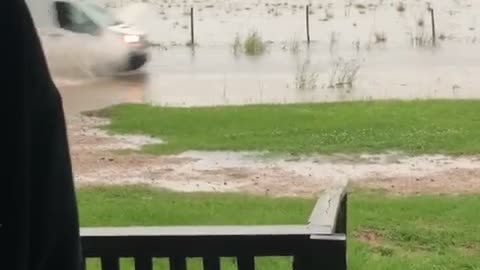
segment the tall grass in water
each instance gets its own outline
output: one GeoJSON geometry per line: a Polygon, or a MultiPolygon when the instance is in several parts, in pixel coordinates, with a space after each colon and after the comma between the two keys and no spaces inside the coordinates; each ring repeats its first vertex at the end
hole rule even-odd
{"type": "Polygon", "coordinates": [[[411,40],[413,48],[414,47],[432,47],[433,45],[433,38],[432,36],[426,28],[425,20],[422,16],[416,20],[415,30],[416,31],[410,35],[412,35],[411,40]]]}
{"type": "Polygon", "coordinates": [[[299,39],[296,36],[290,41],[289,45],[289,49],[292,54],[298,54],[300,51],[300,43],[299,39]]]}
{"type": "Polygon", "coordinates": [[[358,60],[354,59],[348,60],[344,60],[343,58],[339,58],[334,61],[330,75],[329,84],[329,88],[334,88],[353,87],[353,85],[359,70],[360,70],[360,64],[358,60]]]}
{"type": "Polygon", "coordinates": [[[238,32],[235,38],[232,46],[234,54],[235,55],[237,55],[242,52],[243,48],[243,47],[240,35],[239,36],[238,32]]]}
{"type": "Polygon", "coordinates": [[[297,90],[313,90],[317,88],[317,83],[319,75],[319,73],[315,71],[311,71],[309,61],[307,60],[297,67],[297,70],[295,78],[295,86],[297,90]]]}

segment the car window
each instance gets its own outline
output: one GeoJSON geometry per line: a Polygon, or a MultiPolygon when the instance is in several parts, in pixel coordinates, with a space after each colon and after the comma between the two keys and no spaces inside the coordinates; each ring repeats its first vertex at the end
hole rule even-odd
{"type": "Polygon", "coordinates": [[[97,25],[87,14],[70,3],[66,2],[58,1],[55,4],[59,26],[63,29],[78,33],[82,33],[94,35],[98,34],[99,28],[97,25]]]}
{"type": "Polygon", "coordinates": [[[117,25],[122,23],[118,20],[107,11],[101,7],[95,4],[88,2],[82,2],[82,8],[85,12],[99,23],[103,25],[108,26],[117,25]]]}

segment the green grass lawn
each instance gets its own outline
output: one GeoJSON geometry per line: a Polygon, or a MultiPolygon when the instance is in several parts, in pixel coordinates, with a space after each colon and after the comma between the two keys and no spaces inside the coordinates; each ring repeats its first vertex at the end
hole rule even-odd
{"type": "Polygon", "coordinates": [[[480,101],[383,101],[381,102],[358,102],[323,104],[291,105],[263,105],[232,107],[186,108],[175,108],[155,107],[147,105],[119,105],[93,114],[111,117],[112,123],[107,128],[115,132],[124,133],[147,134],[165,139],[168,144],[148,146],[145,150],[156,154],[176,153],[188,150],[238,150],[267,151],[281,153],[293,153],[378,152],[390,150],[399,150],[415,154],[420,153],[474,154],[480,153],[480,101]]]}
{"type": "MultiPolygon", "coordinates": [[[[449,269],[480,269],[480,216],[477,211],[480,207],[480,195],[443,195],[399,196],[369,192],[353,192],[349,199],[349,240],[348,245],[349,269],[360,270],[449,269]]],[[[118,187],[106,188],[93,187],[78,189],[78,200],[82,226],[162,225],[255,224],[305,224],[315,201],[311,199],[291,198],[272,198],[238,194],[195,193],[191,194],[169,192],[139,187],[118,187]]],[[[288,259],[265,258],[258,261],[258,269],[275,270],[289,269],[290,263],[288,259]]],[[[226,269],[234,269],[234,260],[226,259],[222,262],[226,269]]],[[[189,262],[194,269],[200,269],[200,260],[193,260],[189,262]]],[[[89,261],[89,269],[98,269],[98,261],[89,261]]],[[[157,269],[166,269],[166,261],[157,261],[157,269]]],[[[125,260],[123,269],[132,269],[132,261],[125,260]]]]}

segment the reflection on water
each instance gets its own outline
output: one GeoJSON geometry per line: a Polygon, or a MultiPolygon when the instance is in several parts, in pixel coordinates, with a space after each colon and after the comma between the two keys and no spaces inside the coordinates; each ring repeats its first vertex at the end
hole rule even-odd
{"type": "Polygon", "coordinates": [[[474,46],[446,47],[435,50],[386,50],[358,53],[354,51],[341,51],[332,56],[327,49],[313,46],[308,52],[305,47],[298,55],[273,47],[265,55],[253,58],[245,56],[235,57],[229,47],[198,47],[193,55],[188,47],[165,50],[153,50],[152,60],[141,73],[118,76],[112,79],[101,79],[81,85],[60,85],[66,104],[77,110],[91,109],[121,102],[146,102],[166,106],[199,106],[268,103],[324,102],[352,100],[388,99],[445,98],[480,98],[480,92],[476,88],[480,83],[480,55],[476,53],[474,46]],[[361,66],[352,88],[328,88],[334,59],[341,56],[345,59],[359,59],[361,66]],[[308,58],[311,71],[318,73],[317,88],[313,90],[299,90],[294,86],[299,66],[308,58]]]}

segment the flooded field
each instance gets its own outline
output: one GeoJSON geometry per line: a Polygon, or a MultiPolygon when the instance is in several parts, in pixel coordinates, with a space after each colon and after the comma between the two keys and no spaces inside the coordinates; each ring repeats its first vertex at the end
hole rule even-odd
{"type": "Polygon", "coordinates": [[[166,51],[153,51],[151,62],[140,73],[113,78],[96,78],[89,81],[79,82],[59,79],[58,84],[67,103],[79,110],[106,106],[121,102],[144,102],[167,106],[197,106],[268,103],[317,102],[382,99],[455,98],[479,98],[480,77],[476,76],[480,71],[480,54],[474,53],[474,47],[463,45],[450,50],[443,48],[433,51],[398,51],[394,54],[390,51],[381,51],[369,52],[362,55],[360,67],[352,86],[330,87],[334,65],[329,57],[314,48],[310,49],[309,66],[302,72],[307,57],[303,55],[292,56],[279,50],[270,52],[259,60],[244,56],[235,59],[226,48],[197,48],[194,55],[186,48],[177,48],[166,51]],[[306,81],[303,90],[298,84],[301,79],[306,81]]]}
{"type": "Polygon", "coordinates": [[[375,43],[381,43],[388,48],[407,48],[412,46],[412,39],[427,41],[431,38],[431,21],[429,7],[433,8],[435,12],[437,35],[439,39],[465,43],[475,43],[479,35],[477,11],[480,3],[474,0],[442,0],[436,1],[414,0],[310,0],[306,1],[272,0],[240,0],[232,1],[210,0],[154,0],[142,1],[102,0],[104,4],[124,21],[135,24],[149,32],[150,41],[166,46],[183,45],[190,40],[190,7],[194,9],[195,32],[196,42],[201,46],[232,45],[237,35],[244,38],[250,31],[257,31],[265,41],[277,44],[286,44],[293,40],[306,41],[305,6],[309,4],[311,40],[317,43],[329,46],[333,39],[338,47],[345,48],[358,47],[362,49],[375,47],[375,43]]]}
{"type": "Polygon", "coordinates": [[[105,5],[125,21],[134,24],[147,32],[150,40],[155,46],[151,48],[151,61],[137,74],[111,78],[76,78],[64,72],[55,79],[72,111],[100,107],[121,102],[144,102],[167,106],[199,106],[260,103],[323,102],[353,100],[438,98],[479,98],[480,94],[475,85],[479,85],[480,59],[477,42],[478,35],[476,9],[480,8],[480,3],[466,0],[449,0],[437,1],[430,6],[435,9],[437,46],[432,46],[430,15],[426,1],[311,1],[307,2],[253,1],[165,0],[140,3],[125,1],[104,1],[105,5]],[[260,55],[250,56],[234,46],[238,36],[240,48],[250,31],[256,31],[266,49],[260,55]],[[193,49],[185,45],[190,39],[189,25],[191,5],[196,11],[195,35],[197,46],[193,49]],[[305,42],[305,4],[311,4],[310,25],[312,42],[309,47],[305,42]]]}

